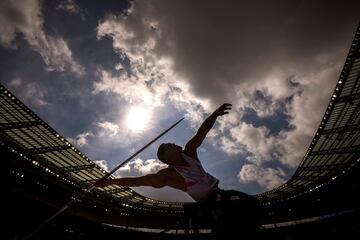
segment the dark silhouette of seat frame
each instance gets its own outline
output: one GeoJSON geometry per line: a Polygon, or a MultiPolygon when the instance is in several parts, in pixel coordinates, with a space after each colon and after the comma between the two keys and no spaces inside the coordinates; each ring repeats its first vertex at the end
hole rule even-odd
{"type": "Polygon", "coordinates": [[[207,201],[192,203],[188,203],[184,204],[185,228],[185,234],[199,234],[199,229],[211,229],[211,232],[223,236],[230,234],[235,231],[239,231],[250,234],[256,233],[260,228],[261,216],[262,211],[258,200],[254,197],[235,191],[226,191],[227,194],[219,199],[214,199],[207,201]]]}

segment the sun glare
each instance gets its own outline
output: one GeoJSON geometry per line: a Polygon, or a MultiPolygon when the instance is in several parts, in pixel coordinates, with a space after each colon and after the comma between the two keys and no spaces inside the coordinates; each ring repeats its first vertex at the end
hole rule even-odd
{"type": "Polygon", "coordinates": [[[131,107],[127,115],[126,121],[126,125],[130,130],[135,131],[140,131],[145,130],[148,124],[150,117],[150,112],[146,109],[142,107],[131,107]]]}

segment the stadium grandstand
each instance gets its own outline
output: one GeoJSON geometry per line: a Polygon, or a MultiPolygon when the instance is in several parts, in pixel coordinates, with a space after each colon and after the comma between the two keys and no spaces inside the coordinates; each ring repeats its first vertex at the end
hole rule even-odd
{"type": "MultiPolygon", "coordinates": [[[[40,226],[42,222],[73,199],[75,203],[65,211],[33,234],[29,239],[102,239],[114,237],[130,237],[152,239],[188,239],[189,235],[196,235],[200,239],[213,239],[219,236],[212,231],[214,222],[208,221],[200,222],[196,228],[190,224],[191,219],[185,217],[184,209],[185,203],[160,201],[143,196],[129,188],[114,185],[103,188],[96,188],[91,191],[86,190],[97,180],[105,176],[107,172],[96,164],[39,117],[7,89],[0,84],[0,150],[2,166],[2,208],[3,216],[2,239],[22,239],[40,226]],[[85,191],[88,191],[80,198],[74,198],[85,191]]],[[[360,68],[360,25],[356,32],[335,88],[321,122],[303,159],[291,179],[284,184],[272,190],[256,195],[261,204],[261,213],[258,217],[260,227],[253,231],[258,239],[298,239],[311,238],[354,239],[360,232],[360,68]]],[[[224,230],[235,234],[241,234],[244,221],[247,221],[245,213],[244,220],[232,219],[231,227],[225,226],[224,230]]],[[[239,212],[240,204],[231,206],[235,212],[239,212]]]]}

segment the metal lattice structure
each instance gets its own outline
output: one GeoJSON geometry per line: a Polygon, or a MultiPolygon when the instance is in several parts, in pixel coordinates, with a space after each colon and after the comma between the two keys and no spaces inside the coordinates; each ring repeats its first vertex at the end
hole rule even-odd
{"type": "MultiPolygon", "coordinates": [[[[297,198],[336,182],[338,177],[345,174],[360,162],[360,49],[360,27],[358,27],[344,66],[321,123],[303,159],[293,177],[285,184],[275,189],[257,195],[258,199],[264,204],[297,198]]],[[[71,191],[78,192],[88,188],[94,181],[104,176],[106,172],[46,123],[2,85],[0,85],[0,147],[45,174],[51,179],[55,179],[65,185],[74,187],[71,191]]],[[[167,220],[182,216],[184,203],[159,201],[142,196],[127,187],[109,186],[89,193],[83,201],[84,206],[86,201],[102,204],[111,203],[106,205],[118,218],[125,217],[127,225],[143,227],[163,227],[174,226],[174,222],[167,220]],[[141,220],[148,215],[147,221],[141,220]]],[[[98,215],[92,218],[99,219],[98,215]]]]}

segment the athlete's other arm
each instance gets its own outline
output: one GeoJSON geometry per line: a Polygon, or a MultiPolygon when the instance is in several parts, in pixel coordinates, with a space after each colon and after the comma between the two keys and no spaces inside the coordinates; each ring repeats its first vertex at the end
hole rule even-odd
{"type": "Polygon", "coordinates": [[[171,182],[171,177],[169,177],[169,170],[167,169],[163,169],[154,174],[150,174],[138,177],[129,177],[119,178],[100,180],[94,184],[96,185],[94,186],[101,187],[105,187],[109,185],[116,185],[132,187],[145,186],[152,186],[150,187],[160,188],[166,186],[172,185],[171,182]]]}
{"type": "Polygon", "coordinates": [[[228,114],[228,110],[230,110],[232,105],[228,103],[224,103],[218,108],[203,122],[194,136],[189,140],[185,146],[184,152],[189,156],[195,158],[197,158],[197,148],[201,145],[207,134],[214,125],[215,122],[218,116],[222,116],[223,115],[228,114]]]}

